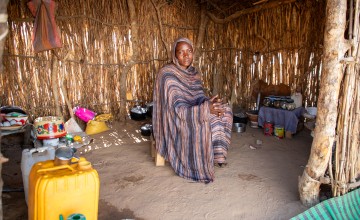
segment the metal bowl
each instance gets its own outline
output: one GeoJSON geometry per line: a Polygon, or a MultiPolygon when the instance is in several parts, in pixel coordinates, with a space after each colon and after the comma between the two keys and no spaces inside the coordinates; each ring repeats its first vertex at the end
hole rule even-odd
{"type": "Polygon", "coordinates": [[[273,102],[269,97],[265,97],[263,101],[263,105],[267,107],[272,107],[273,106],[273,102]]]}
{"type": "Polygon", "coordinates": [[[77,150],[74,148],[69,147],[65,146],[60,146],[62,147],[58,147],[55,151],[55,155],[54,164],[55,166],[64,165],[70,165],[73,158],[77,160],[79,160],[79,156],[78,158],[75,154],[77,150]]]}
{"type": "Polygon", "coordinates": [[[242,123],[233,123],[233,131],[238,133],[242,133],[246,131],[246,124],[242,123]]]}
{"type": "Polygon", "coordinates": [[[273,104],[275,108],[280,108],[281,106],[280,107],[281,103],[281,100],[275,100],[273,104]]]}
{"type": "Polygon", "coordinates": [[[290,111],[295,109],[296,107],[295,103],[287,103],[286,105],[286,109],[290,111]]]}

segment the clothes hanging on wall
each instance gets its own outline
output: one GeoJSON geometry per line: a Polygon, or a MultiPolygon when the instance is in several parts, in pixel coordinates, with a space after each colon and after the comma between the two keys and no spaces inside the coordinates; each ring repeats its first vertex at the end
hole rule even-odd
{"type": "Polygon", "coordinates": [[[35,19],[32,39],[34,51],[37,53],[46,50],[50,50],[50,49],[62,47],[59,31],[55,21],[56,2],[52,0],[32,0],[28,2],[28,6],[35,19]]]}

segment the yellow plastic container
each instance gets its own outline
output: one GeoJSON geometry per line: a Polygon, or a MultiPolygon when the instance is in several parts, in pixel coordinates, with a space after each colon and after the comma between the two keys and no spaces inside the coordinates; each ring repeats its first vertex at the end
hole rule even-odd
{"type": "Polygon", "coordinates": [[[59,219],[60,215],[65,216],[69,216],[74,213],[80,213],[85,216],[87,220],[97,220],[98,212],[99,188],[99,179],[97,171],[91,167],[91,163],[84,158],[80,158],[79,162],[68,165],[55,166],[53,160],[35,163],[30,172],[29,179],[28,216],[28,220],[38,220],[59,219]]]}
{"type": "Polygon", "coordinates": [[[275,125],[274,132],[275,136],[281,139],[284,137],[284,127],[279,125],[275,125]]]}

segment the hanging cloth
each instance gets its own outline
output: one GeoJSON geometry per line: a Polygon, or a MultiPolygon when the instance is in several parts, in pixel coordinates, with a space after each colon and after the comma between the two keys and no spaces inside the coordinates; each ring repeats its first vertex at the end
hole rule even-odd
{"type": "Polygon", "coordinates": [[[35,53],[46,50],[50,50],[50,49],[62,47],[59,31],[55,21],[56,2],[52,0],[31,0],[28,4],[29,9],[35,18],[34,28],[32,40],[35,53]]]}

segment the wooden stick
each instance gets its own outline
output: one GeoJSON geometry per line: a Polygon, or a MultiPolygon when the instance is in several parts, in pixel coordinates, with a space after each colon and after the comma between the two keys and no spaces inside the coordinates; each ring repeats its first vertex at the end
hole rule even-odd
{"type": "Polygon", "coordinates": [[[152,0],[151,1],[151,2],[153,5],[156,12],[157,17],[158,21],[159,28],[161,40],[166,50],[167,58],[168,60],[171,56],[171,53],[169,48],[164,39],[165,37],[162,25],[162,22],[160,12],[160,7],[155,5],[154,1],[152,0]]]}
{"type": "Polygon", "coordinates": [[[56,113],[55,111],[56,116],[62,116],[62,114],[60,110],[59,101],[59,91],[57,75],[58,68],[56,55],[54,51],[52,49],[52,65],[51,78],[52,90],[55,104],[56,108],[56,113]]]}
{"type": "Polygon", "coordinates": [[[239,11],[223,19],[220,19],[216,17],[216,16],[209,12],[207,14],[215,23],[222,24],[229,22],[243,15],[257,12],[261,10],[267,9],[280,6],[280,5],[285,4],[291,3],[297,1],[295,0],[278,0],[280,1],[271,2],[260,5],[257,5],[251,8],[245,9],[241,11],[239,11]]]}

